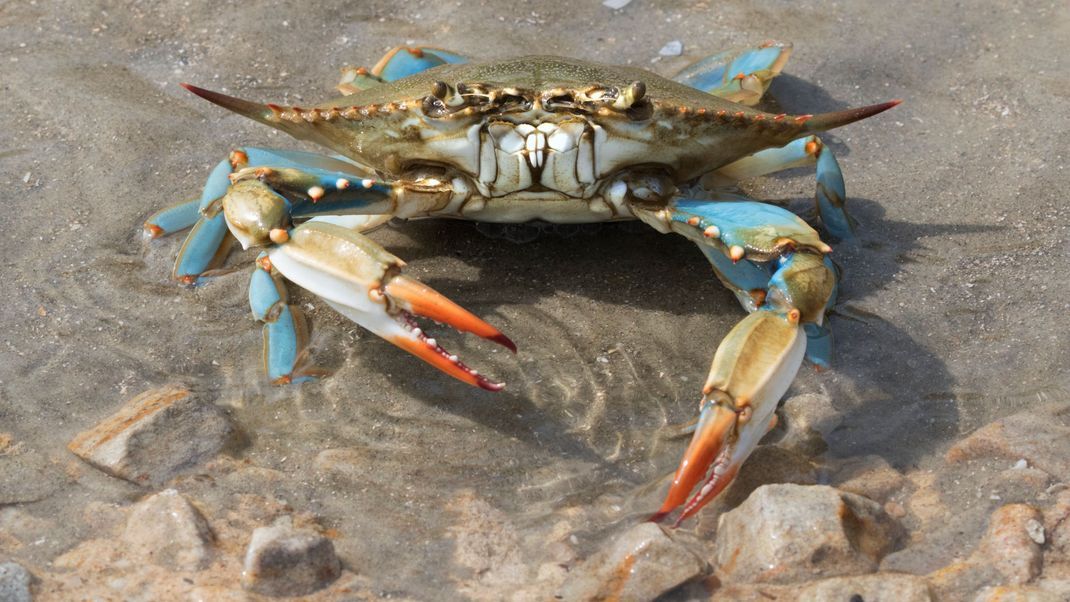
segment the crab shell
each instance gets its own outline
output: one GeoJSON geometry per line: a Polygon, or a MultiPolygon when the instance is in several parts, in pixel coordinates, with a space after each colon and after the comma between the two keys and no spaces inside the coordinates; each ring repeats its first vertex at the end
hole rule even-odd
{"type": "Polygon", "coordinates": [[[464,188],[491,202],[485,211],[465,212],[464,217],[489,221],[520,221],[537,218],[553,221],[587,221],[631,217],[620,194],[640,190],[648,195],[640,201],[664,201],[683,183],[766,148],[779,147],[799,137],[854,121],[888,108],[883,104],[816,116],[774,115],[749,108],[636,68],[602,65],[556,57],[536,56],[490,63],[444,65],[308,108],[263,105],[191,87],[194,92],[219,105],[303,139],[323,145],[371,169],[385,180],[404,183],[449,181],[460,175],[464,188]],[[603,196],[613,209],[593,216],[586,203],[566,202],[603,196]],[[642,177],[643,186],[627,180],[642,177]]]}

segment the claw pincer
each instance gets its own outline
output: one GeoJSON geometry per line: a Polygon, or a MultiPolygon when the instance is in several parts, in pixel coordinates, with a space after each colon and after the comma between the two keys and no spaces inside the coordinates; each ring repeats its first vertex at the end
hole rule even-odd
{"type": "Polygon", "coordinates": [[[330,222],[312,220],[292,229],[288,242],[272,246],[267,252],[271,265],[289,280],[322,298],[334,309],[370,331],[459,380],[492,391],[500,390],[503,385],[488,379],[466,365],[455,355],[448,352],[416,322],[416,317],[428,318],[493,341],[515,351],[516,345],[497,329],[424,284],[400,273],[404,263],[366,236],[330,222]]]}

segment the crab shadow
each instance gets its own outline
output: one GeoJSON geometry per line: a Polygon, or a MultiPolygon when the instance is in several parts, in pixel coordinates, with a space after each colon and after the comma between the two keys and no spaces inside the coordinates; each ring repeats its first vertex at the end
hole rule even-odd
{"type": "MultiPolygon", "coordinates": [[[[989,231],[991,226],[951,224],[918,224],[888,219],[878,202],[852,197],[852,211],[862,224],[857,239],[839,243],[834,253],[846,272],[837,309],[830,319],[836,342],[832,384],[827,384],[824,375],[809,372],[809,385],[827,389],[841,415],[842,423],[829,437],[829,450],[840,457],[876,453],[902,469],[913,465],[940,446],[949,432],[957,432],[959,413],[949,392],[956,382],[941,358],[924,345],[924,324],[897,325],[865,307],[895,276],[915,263],[943,261],[926,253],[924,239],[989,231]]],[[[509,304],[532,304],[561,292],[598,301],[638,308],[655,320],[738,311],[734,298],[713,277],[707,262],[689,241],[627,224],[608,224],[571,237],[543,236],[525,245],[481,236],[470,222],[426,220],[404,224],[410,242],[390,249],[414,265],[441,255],[451,255],[479,271],[478,281],[433,277],[425,282],[464,304],[468,293],[488,300],[484,307],[495,307],[495,294],[475,291],[509,283],[509,304]],[[651,294],[649,283],[663,283],[664,289],[651,294]],[[523,287],[516,285],[518,273],[523,275],[523,287]]],[[[611,473],[618,472],[607,459],[574,435],[563,421],[508,388],[491,400],[454,401],[466,397],[461,393],[447,395],[447,401],[420,384],[404,378],[396,383],[417,399],[526,441],[534,442],[533,430],[538,430],[537,444],[547,452],[593,461],[611,473]]]]}

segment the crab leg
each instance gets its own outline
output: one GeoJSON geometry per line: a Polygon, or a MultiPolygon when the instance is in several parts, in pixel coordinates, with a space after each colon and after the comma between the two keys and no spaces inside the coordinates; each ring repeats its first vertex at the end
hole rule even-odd
{"type": "Polygon", "coordinates": [[[755,48],[738,49],[724,52],[699,60],[680,71],[672,78],[676,81],[722,98],[750,106],[756,105],[769,86],[772,79],[780,73],[792,53],[792,46],[787,43],[768,41],[755,48]]]}
{"type": "Polygon", "coordinates": [[[841,170],[833,152],[815,134],[794,141],[782,147],[764,150],[724,166],[704,178],[704,185],[714,186],[759,176],[796,167],[817,164],[816,174],[817,184],[815,196],[816,207],[824,228],[836,238],[845,239],[853,237],[854,220],[847,214],[845,204],[846,198],[844,181],[841,170]]]}
{"type": "Polygon", "coordinates": [[[500,390],[504,385],[490,380],[467,366],[440,345],[417,324],[415,317],[426,317],[498,343],[514,351],[516,346],[498,330],[425,285],[400,273],[404,263],[370,239],[354,231],[326,221],[310,221],[289,231],[286,242],[269,247],[267,254],[272,266],[288,279],[324,299],[336,310],[362,326],[461,381],[492,391],[500,390]]]}
{"type": "Polygon", "coordinates": [[[638,217],[663,232],[677,232],[695,241],[709,258],[719,278],[734,291],[751,314],[733,328],[717,349],[703,393],[699,422],[665,500],[652,520],[661,520],[682,506],[676,525],[712,500],[732,481],[743,462],[772,425],[778,401],[788,389],[808,351],[810,330],[816,335],[815,355],[827,364],[828,338],[823,326],[824,314],[834,298],[836,273],[825,255],[830,249],[804,221],[785,209],[733,197],[729,200],[715,201],[678,199],[659,211],[632,207],[638,217]]]}
{"type": "Polygon", "coordinates": [[[271,168],[316,170],[323,173],[332,172],[331,182],[337,183],[347,177],[359,182],[366,176],[361,167],[347,160],[307,152],[274,150],[254,147],[244,147],[232,151],[227,159],[219,162],[209,175],[200,198],[156,213],[145,222],[144,230],[150,238],[165,236],[192,226],[191,230],[178,253],[172,277],[188,284],[202,283],[205,272],[222,264],[228,254],[232,240],[227,234],[227,224],[221,212],[219,202],[235,180],[236,173],[248,168],[250,163],[271,168]]]}
{"type": "Polygon", "coordinates": [[[274,384],[298,383],[314,379],[312,371],[304,370],[302,366],[308,341],[307,323],[298,307],[287,304],[285,285],[273,270],[266,253],[260,253],[249,284],[249,302],[254,318],[263,323],[264,352],[263,363],[270,380],[274,384]]]}
{"type": "Polygon", "coordinates": [[[144,232],[150,239],[168,235],[189,228],[194,225],[201,216],[199,211],[200,199],[194,200],[164,209],[153,214],[145,221],[144,232]]]}
{"type": "Polygon", "coordinates": [[[443,64],[468,63],[468,58],[442,49],[423,47],[409,47],[399,46],[389,50],[370,71],[364,67],[347,67],[342,70],[342,79],[336,88],[346,96],[381,84],[403,78],[443,64]]]}

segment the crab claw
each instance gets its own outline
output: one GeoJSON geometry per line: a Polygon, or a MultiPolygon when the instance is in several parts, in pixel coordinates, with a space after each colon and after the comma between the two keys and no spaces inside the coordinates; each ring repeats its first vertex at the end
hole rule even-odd
{"type": "Polygon", "coordinates": [[[289,280],[322,298],[337,311],[379,336],[391,342],[458,380],[492,391],[500,390],[505,385],[488,379],[466,365],[455,355],[448,352],[418,325],[415,317],[425,317],[493,341],[515,352],[516,345],[497,329],[419,281],[400,274],[403,262],[363,235],[337,225],[321,221],[311,220],[291,231],[286,242],[272,247],[267,251],[270,264],[289,280]]]}
{"type": "Polygon", "coordinates": [[[729,333],[716,352],[704,392],[700,417],[694,436],[678,468],[663,504],[650,520],[659,522],[682,505],[683,510],[673,525],[678,525],[716,497],[732,482],[740,467],[775,422],[775,410],[780,397],[787,391],[801,364],[806,347],[806,335],[799,323],[799,310],[785,312],[763,309],[751,313],[729,333]],[[688,495],[702,482],[689,501],[688,495]]]}

